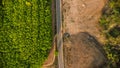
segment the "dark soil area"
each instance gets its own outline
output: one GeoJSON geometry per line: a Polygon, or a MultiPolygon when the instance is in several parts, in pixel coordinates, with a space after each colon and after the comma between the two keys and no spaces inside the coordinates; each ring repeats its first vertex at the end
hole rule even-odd
{"type": "Polygon", "coordinates": [[[64,58],[65,68],[103,68],[107,62],[107,58],[105,52],[99,42],[92,36],[88,33],[84,32],[76,34],[70,36],[70,37],[64,39],[64,58]]]}

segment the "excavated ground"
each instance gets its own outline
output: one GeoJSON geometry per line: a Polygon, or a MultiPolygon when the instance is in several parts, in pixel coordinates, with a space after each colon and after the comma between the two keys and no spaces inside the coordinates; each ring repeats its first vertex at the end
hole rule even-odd
{"type": "Polygon", "coordinates": [[[72,34],[76,34],[80,32],[87,32],[91,34],[92,35],[93,35],[98,39],[99,39],[100,42],[104,42],[103,40],[104,38],[101,33],[101,29],[99,25],[99,22],[98,22],[102,12],[101,13],[103,6],[104,8],[104,6],[106,2],[105,0],[63,0],[62,3],[63,19],[63,26],[64,32],[66,32],[72,34]]]}
{"type": "MultiPolygon", "coordinates": [[[[101,30],[102,32],[102,29],[99,24],[99,20],[102,13],[102,10],[105,5],[106,1],[107,0],[62,0],[62,4],[63,18],[63,33],[69,33],[71,35],[76,35],[80,32],[87,32],[91,35],[95,37],[101,44],[103,44],[105,40],[104,35],[103,37],[101,30]]],[[[79,68],[78,64],[77,63],[77,62],[81,62],[80,59],[81,58],[77,59],[76,57],[80,57],[81,56],[80,51],[81,51],[77,45],[78,44],[74,45],[69,44],[71,45],[70,47],[68,42],[68,45],[65,41],[64,43],[66,43],[62,46],[64,46],[64,58],[65,68],[70,68],[70,67],[72,68],[71,64],[72,65],[74,65],[74,68],[79,68]],[[76,62],[75,60],[72,62],[73,61],[69,59],[76,59],[76,62]],[[70,51],[74,49],[75,49],[74,51],[70,51]],[[67,44],[68,46],[65,45],[67,44]]],[[[75,39],[73,40],[80,41],[76,39],[75,39]]]]}
{"type": "MultiPolygon", "coordinates": [[[[99,20],[102,12],[103,7],[104,7],[106,2],[108,1],[104,0],[62,0],[62,4],[60,5],[62,5],[61,10],[62,8],[62,15],[63,19],[62,17],[63,29],[62,27],[63,31],[63,35],[65,33],[69,33],[71,35],[75,35],[79,33],[80,32],[87,32],[91,35],[95,37],[98,41],[98,42],[103,43],[104,43],[105,38],[104,37],[101,33],[102,29],[99,24],[99,20]]],[[[72,50],[68,48],[72,48],[72,47],[68,46],[64,46],[64,60],[65,66],[66,68],[70,66],[67,65],[71,65],[71,60],[68,60],[72,58],[69,57],[71,57],[76,58],[74,57],[72,56],[74,55],[75,57],[75,53],[77,54],[76,56],[80,56],[79,53],[79,49],[77,49],[77,47],[78,46],[74,47],[75,49],[76,48],[77,52],[73,51],[73,52],[69,50],[72,50]],[[65,59],[66,57],[67,59],[65,59]]],[[[44,67],[47,68],[58,68],[56,67],[53,64],[52,67],[44,67]]],[[[78,59],[76,59],[76,61],[73,62],[77,62],[80,60],[78,59]]],[[[53,22],[55,22],[54,20],[53,22]]],[[[76,40],[75,38],[74,40],[76,40]]],[[[48,59],[50,59],[49,57],[48,59]]],[[[49,63],[51,63],[50,61],[49,63]]]]}

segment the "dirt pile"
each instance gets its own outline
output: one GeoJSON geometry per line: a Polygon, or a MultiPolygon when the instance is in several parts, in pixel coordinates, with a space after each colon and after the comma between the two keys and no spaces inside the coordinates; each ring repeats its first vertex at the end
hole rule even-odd
{"type": "Polygon", "coordinates": [[[96,39],[92,36],[86,32],[80,32],[82,33],[75,34],[70,36],[70,38],[68,35],[68,38],[64,38],[64,58],[65,56],[64,60],[65,58],[64,64],[65,62],[65,68],[103,68],[104,65],[105,67],[104,63],[105,65],[107,61],[106,56],[106,55],[103,49],[96,39]]]}

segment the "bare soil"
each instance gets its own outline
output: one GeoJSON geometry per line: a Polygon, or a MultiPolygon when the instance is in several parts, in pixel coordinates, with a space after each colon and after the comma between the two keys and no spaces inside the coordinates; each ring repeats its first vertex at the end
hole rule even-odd
{"type": "MultiPolygon", "coordinates": [[[[98,41],[98,42],[103,43],[104,43],[105,38],[104,37],[101,33],[102,29],[99,24],[99,20],[102,12],[102,10],[106,2],[106,0],[62,0],[62,9],[61,7],[62,11],[63,26],[62,30],[63,28],[63,33],[69,33],[69,34],[74,36],[75,35],[79,34],[81,32],[87,32],[91,35],[95,37],[98,41]]],[[[85,50],[87,52],[85,55],[84,50],[86,47],[80,48],[81,47],[77,45],[80,43],[77,42],[75,45],[75,46],[68,42],[64,42],[64,58],[65,68],[79,68],[80,64],[77,63],[81,62],[79,63],[84,63],[85,61],[89,61],[88,60],[83,60],[83,59],[83,58],[82,57],[80,62],[80,55],[85,56],[85,58],[88,58],[87,53],[89,53],[89,51],[87,50],[85,50]],[[81,51],[82,49],[82,53],[81,51]],[[74,60],[71,60],[72,59],[74,60]],[[77,65],[74,65],[75,64],[77,65]]],[[[43,64],[43,68],[57,68],[59,67],[55,67],[55,64],[53,64],[53,61],[52,59],[56,59],[52,57],[54,57],[54,48],[53,48],[50,53],[48,59],[48,61],[47,59],[44,65],[43,64]],[[51,65],[52,64],[54,65],[50,66],[44,66],[45,65],[51,65]]],[[[98,51],[90,55],[95,55],[97,53],[98,53],[97,56],[98,55],[96,59],[96,61],[100,61],[98,63],[98,65],[103,62],[104,57],[100,57],[98,56],[103,55],[98,51]],[[101,58],[101,61],[98,60],[98,58],[101,58]]],[[[52,8],[52,13],[54,17],[53,17],[53,21],[55,24],[55,17],[54,15],[55,11],[53,5],[52,8]]],[[[88,41],[85,43],[89,42],[87,43],[92,44],[98,45],[93,42],[88,41]]],[[[75,41],[80,41],[78,39],[74,38],[75,41]]],[[[93,57],[90,57],[89,60],[93,60],[93,57]]],[[[96,51],[96,48],[93,46],[95,50],[93,50],[93,51],[96,51]]],[[[90,50],[92,51],[92,49],[88,48],[90,50]]],[[[85,65],[84,65],[82,66],[87,66],[85,65]]],[[[92,65],[91,68],[93,68],[92,65]]],[[[83,68],[88,68],[86,67],[85,67],[83,68]]],[[[53,26],[54,28],[54,23],[53,26]]],[[[53,30],[54,32],[54,29],[53,30]]]]}
{"type": "Polygon", "coordinates": [[[99,22],[98,22],[102,12],[101,12],[106,2],[106,0],[62,0],[62,4],[63,18],[63,30],[64,28],[63,32],[66,32],[72,34],[70,35],[75,34],[76,34],[80,32],[89,32],[90,34],[95,36],[98,40],[98,41],[103,43],[104,42],[103,40],[104,38],[101,33],[101,29],[99,25],[99,22]]]}
{"type": "Polygon", "coordinates": [[[99,20],[101,16],[102,12],[102,10],[104,7],[107,1],[108,0],[62,0],[62,5],[63,27],[63,33],[68,33],[72,36],[75,36],[73,39],[68,42],[64,41],[64,60],[65,68],[104,68],[102,67],[98,67],[101,66],[103,62],[104,64],[104,59],[105,57],[102,52],[104,50],[99,50],[99,48],[100,44],[104,44],[105,40],[105,38],[102,34],[102,29],[99,24],[99,20]],[[85,36],[85,35],[78,37],[76,35],[80,36],[79,35],[80,32],[87,32],[95,38],[96,38],[96,41],[91,40],[87,40],[90,39],[85,36]],[[99,42],[98,44],[95,42],[99,42]],[[94,47],[94,46],[98,46],[98,47],[94,47]],[[83,38],[80,38],[81,37],[83,38]],[[102,59],[99,59],[100,58],[102,59]]]}
{"type": "Polygon", "coordinates": [[[80,33],[72,35],[69,37],[64,39],[64,64],[65,68],[102,68],[106,66],[105,64],[107,63],[107,60],[105,52],[101,45],[93,36],[86,32],[80,32],[80,33]]]}

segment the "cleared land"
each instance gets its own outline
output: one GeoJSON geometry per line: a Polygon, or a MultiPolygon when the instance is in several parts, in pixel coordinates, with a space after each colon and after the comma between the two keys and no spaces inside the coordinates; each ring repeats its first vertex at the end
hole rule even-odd
{"type": "MultiPolygon", "coordinates": [[[[105,39],[103,35],[102,34],[102,29],[99,24],[99,20],[102,13],[102,10],[105,5],[106,1],[107,0],[62,0],[62,5],[63,21],[63,33],[68,33],[71,35],[69,36],[78,35],[79,32],[87,32],[91,35],[95,37],[100,43],[104,43],[106,41],[104,41],[105,39]]],[[[80,44],[82,39],[83,39],[88,42],[85,42],[87,44],[90,42],[87,41],[88,40],[83,38],[81,39],[77,39],[77,37],[73,39],[68,42],[64,42],[64,46],[63,44],[64,50],[64,58],[65,68],[71,67],[72,68],[80,68],[82,65],[82,61],[83,63],[83,67],[86,62],[85,67],[82,68],[94,68],[93,67],[89,67],[89,66],[87,67],[87,63],[89,62],[93,62],[91,61],[93,60],[89,61],[89,58],[86,58],[86,60],[84,63],[85,58],[81,61],[79,60],[81,57],[83,58],[88,50],[89,48],[87,50],[87,47],[84,49],[85,45],[84,47],[83,45],[83,48],[82,47],[83,43],[84,43],[82,40],[82,44],[80,44]],[[74,43],[74,41],[79,41],[78,46],[76,42],[74,43]],[[83,49],[85,50],[82,51],[82,49],[83,49]],[[81,46],[80,48],[78,47],[81,46]],[[72,44],[73,42],[74,44],[72,44]],[[78,59],[76,58],[80,58],[78,59]],[[66,46],[67,45],[69,46],[66,46]],[[72,50],[73,49],[75,50],[72,50]]],[[[90,43],[90,44],[91,44],[92,40],[90,43]]],[[[95,41],[94,43],[96,43],[95,41]]],[[[88,46],[90,46],[89,44],[88,46]]],[[[94,50],[93,52],[95,52],[94,50]]]]}

